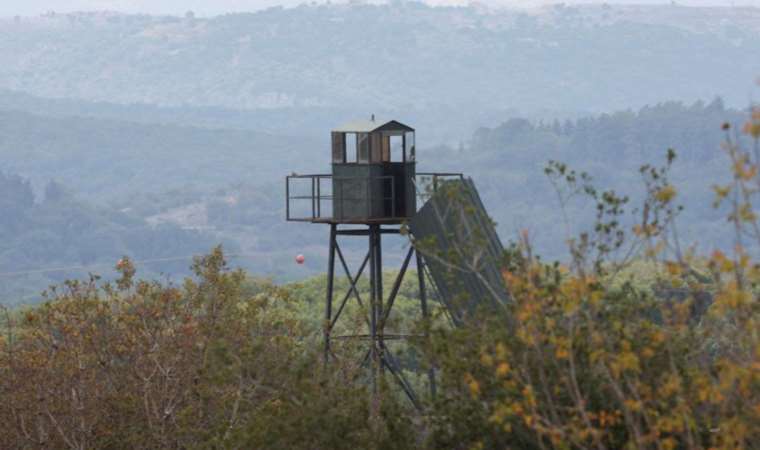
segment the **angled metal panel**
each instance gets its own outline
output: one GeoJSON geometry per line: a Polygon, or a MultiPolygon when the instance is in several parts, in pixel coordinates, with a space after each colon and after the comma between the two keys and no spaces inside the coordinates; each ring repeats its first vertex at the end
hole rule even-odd
{"type": "Polygon", "coordinates": [[[476,309],[502,306],[510,300],[501,272],[501,260],[503,256],[503,247],[494,226],[485,209],[472,179],[444,181],[409,223],[416,247],[423,255],[437,289],[455,324],[463,324],[476,309]]]}

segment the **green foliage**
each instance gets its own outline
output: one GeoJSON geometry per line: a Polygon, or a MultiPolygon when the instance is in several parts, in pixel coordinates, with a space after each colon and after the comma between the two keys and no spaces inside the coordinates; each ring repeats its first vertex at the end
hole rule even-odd
{"type": "MultiPolygon", "coordinates": [[[[760,238],[753,207],[757,201],[758,136],[752,134],[760,118],[756,110],[744,130],[752,138],[752,150],[736,144],[729,134],[724,147],[733,164],[733,184],[717,193],[721,200],[733,198],[728,215],[740,245],[730,257],[717,250],[709,259],[680,250],[674,225],[681,210],[675,202],[677,192],[668,177],[676,153],[668,151],[664,168],[643,165],[640,172],[647,194],[630,234],[621,222],[623,213],[612,198],[601,198],[606,205],[585,238],[589,245],[570,245],[573,252],[570,265],[546,264],[534,257],[527,238],[512,248],[503,274],[513,300],[507,312],[495,311],[461,328],[437,332],[433,354],[442,370],[444,388],[436,406],[432,446],[452,448],[615,448],[658,449],[695,448],[747,449],[757,447],[760,418],[760,304],[757,299],[758,265],[752,261],[760,238]],[[619,223],[611,228],[623,231],[616,243],[619,248],[630,247],[639,263],[635,268],[627,256],[616,258],[607,252],[600,261],[593,257],[610,236],[603,224],[619,223]],[[640,277],[642,261],[651,278],[640,277]]],[[[588,179],[555,162],[546,170],[561,186],[575,191],[578,180],[588,179]]],[[[588,184],[581,190],[598,201],[597,190],[588,184]]]]}
{"type": "MultiPolygon", "coordinates": [[[[29,274],[17,275],[10,274],[0,277],[0,299],[11,304],[35,301],[47,285],[59,283],[70,277],[81,278],[81,272],[75,267],[106,263],[109,268],[125,253],[137,259],[164,258],[203,252],[211,246],[211,239],[198,233],[184,230],[169,224],[152,227],[137,217],[105,207],[92,206],[78,200],[57,183],[52,182],[47,185],[44,199],[36,201],[29,182],[19,177],[7,176],[0,173],[0,183],[2,210],[7,213],[0,216],[0,273],[33,271],[29,274]],[[37,269],[64,268],[63,270],[46,273],[34,273],[37,269]]],[[[163,264],[163,270],[185,274],[188,260],[163,264]]],[[[149,270],[144,271],[145,277],[158,274],[149,270]]]]}
{"type": "Polygon", "coordinates": [[[52,292],[47,302],[20,315],[5,315],[0,342],[0,391],[0,440],[10,448],[305,448],[370,448],[368,442],[378,442],[378,448],[409,448],[413,436],[410,418],[391,395],[383,399],[377,419],[369,420],[369,394],[361,384],[352,383],[357,367],[335,364],[325,368],[317,345],[295,317],[295,302],[283,289],[261,285],[261,291],[250,298],[242,271],[229,271],[220,248],[207,256],[196,260],[193,269],[195,276],[178,286],[135,280],[131,260],[120,261],[121,278],[112,284],[70,282],[52,292]]]}

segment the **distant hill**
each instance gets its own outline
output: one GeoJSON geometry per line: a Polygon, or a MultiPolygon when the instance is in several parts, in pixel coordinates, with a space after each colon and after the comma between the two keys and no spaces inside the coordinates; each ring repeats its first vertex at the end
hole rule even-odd
{"type": "MultiPolygon", "coordinates": [[[[235,262],[255,274],[291,280],[324,272],[326,228],[306,224],[284,223],[284,177],[287,173],[329,172],[327,138],[285,137],[245,130],[142,123],[120,120],[0,111],[0,172],[19,174],[30,181],[2,191],[31,208],[33,220],[10,227],[10,222],[27,214],[6,214],[3,246],[0,250],[0,272],[23,268],[45,268],[53,264],[84,264],[112,260],[122,254],[178,256],[205,250],[216,242],[226,242],[249,257],[235,262]],[[41,202],[52,179],[69,200],[62,203],[41,202]],[[307,265],[294,265],[294,254],[307,254],[307,265]]],[[[537,121],[519,117],[507,118],[497,127],[480,127],[463,146],[431,146],[419,140],[418,161],[420,171],[456,171],[473,177],[504,241],[514,238],[519,229],[529,229],[542,255],[559,258],[565,253],[558,235],[566,234],[554,191],[542,171],[549,159],[563,161],[594,176],[598,186],[633,195],[631,211],[643,190],[637,168],[644,163],[662,163],[666,149],[673,146],[679,154],[673,173],[679,201],[686,206],[681,237],[685,245],[695,243],[704,250],[732,245],[720,231],[724,216],[712,209],[710,184],[726,181],[728,162],[720,149],[722,122],[740,125],[746,116],[717,99],[708,103],[664,103],[643,108],[562,121],[537,121]]],[[[574,200],[568,205],[572,231],[579,231],[593,216],[588,204],[574,200]]],[[[180,273],[187,263],[158,264],[146,269],[167,273],[180,273]]],[[[364,256],[360,243],[345,248],[348,258],[364,256]]],[[[41,291],[47,284],[45,278],[25,285],[41,291]]],[[[401,240],[386,255],[400,254],[401,240]]]]}
{"type": "Polygon", "coordinates": [[[280,136],[244,130],[202,128],[163,124],[144,124],[119,120],[84,117],[52,117],[0,109],[0,169],[27,177],[39,189],[50,180],[57,180],[88,200],[109,201],[142,192],[159,192],[176,188],[210,190],[236,183],[268,184],[281,180],[291,170],[309,171],[328,167],[321,141],[309,138],[280,136]]]}
{"type": "MultiPolygon", "coordinates": [[[[506,120],[498,126],[475,130],[469,146],[460,148],[441,147],[422,154],[435,154],[436,169],[462,171],[473,176],[489,211],[497,222],[503,239],[515,238],[519,230],[529,230],[539,251],[544,257],[559,258],[567,253],[559,238],[567,236],[556,193],[542,171],[549,160],[565,162],[573,169],[589,172],[598,188],[609,189],[632,197],[627,209],[630,219],[645,191],[638,168],[644,164],[663,165],[667,148],[673,148],[678,154],[670,177],[678,190],[677,202],[686,207],[679,220],[680,242],[685,246],[694,244],[704,252],[733,246],[732,237],[719,231],[725,220],[725,213],[712,207],[714,195],[711,185],[730,182],[730,159],[720,147],[725,135],[720,126],[726,122],[739,129],[749,116],[742,111],[725,107],[720,98],[708,103],[698,102],[691,104],[667,102],[638,109],[591,116],[571,121],[553,121],[537,122],[517,117],[506,120]]],[[[571,233],[589,226],[594,216],[593,206],[578,194],[567,204],[571,233]]]]}
{"type": "MultiPolygon", "coordinates": [[[[43,194],[36,197],[28,180],[0,171],[0,272],[0,303],[21,303],[36,300],[43,289],[69,278],[86,278],[87,272],[110,274],[118,259],[126,255],[138,260],[185,256],[182,260],[163,261],[159,264],[141,265],[142,272],[148,276],[186,274],[191,261],[190,255],[206,252],[217,241],[210,236],[182,229],[172,224],[151,227],[138,217],[101,206],[97,207],[81,201],[63,186],[54,182],[48,183],[43,194]],[[47,273],[44,269],[55,269],[47,273]]],[[[230,241],[222,238],[229,245],[230,241]]]]}
{"type": "Polygon", "coordinates": [[[693,100],[721,95],[729,105],[742,106],[748,101],[751,84],[760,71],[760,8],[692,8],[676,6],[620,6],[556,7],[530,14],[512,11],[490,11],[475,7],[432,7],[411,1],[382,5],[327,5],[274,8],[250,14],[232,14],[213,18],[132,16],[102,13],[59,15],[0,21],[0,88],[47,97],[80,99],[128,104],[217,107],[261,111],[294,111],[342,117],[345,111],[399,115],[421,125],[427,134],[455,139],[482,124],[495,123],[510,109],[529,115],[541,110],[598,112],[642,106],[666,100],[693,100]]]}

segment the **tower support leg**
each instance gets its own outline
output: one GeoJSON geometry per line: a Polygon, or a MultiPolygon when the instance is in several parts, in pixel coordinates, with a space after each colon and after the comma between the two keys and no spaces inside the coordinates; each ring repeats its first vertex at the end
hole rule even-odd
{"type": "Polygon", "coordinates": [[[378,368],[380,361],[380,357],[377,339],[377,305],[378,301],[377,294],[377,251],[375,235],[376,229],[374,225],[369,225],[368,236],[368,241],[370,257],[370,269],[369,273],[370,277],[370,299],[369,304],[370,326],[370,349],[371,365],[370,372],[373,400],[373,405],[377,397],[378,389],[377,383],[378,373],[378,368]]]}
{"type": "MultiPolygon", "coordinates": [[[[430,316],[427,301],[427,297],[424,268],[424,261],[419,252],[420,251],[415,250],[419,287],[420,305],[423,318],[426,328],[429,328],[430,324],[428,323],[430,316]]],[[[431,363],[431,367],[428,370],[428,376],[431,398],[434,400],[436,396],[436,386],[435,367],[431,363]]]]}
{"type": "MultiPolygon", "coordinates": [[[[375,295],[377,308],[376,309],[377,347],[379,356],[382,358],[385,347],[384,342],[384,322],[383,317],[385,304],[383,289],[383,275],[382,252],[382,237],[381,230],[379,225],[374,225],[374,233],[376,261],[375,266],[375,295]]],[[[378,370],[379,376],[384,376],[384,366],[381,359],[378,363],[378,370]]]]}
{"type": "Polygon", "coordinates": [[[329,361],[330,347],[330,337],[332,325],[332,306],[334,295],[334,278],[335,256],[337,245],[337,226],[332,223],[330,230],[330,238],[328,260],[327,286],[325,310],[324,337],[324,361],[326,365],[329,361]]]}

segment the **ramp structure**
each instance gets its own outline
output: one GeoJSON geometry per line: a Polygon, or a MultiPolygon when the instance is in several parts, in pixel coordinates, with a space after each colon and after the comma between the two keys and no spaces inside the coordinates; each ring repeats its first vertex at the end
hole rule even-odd
{"type": "Polygon", "coordinates": [[[455,325],[462,325],[478,308],[498,307],[506,303],[509,297],[500,270],[504,249],[493,224],[484,207],[473,181],[467,177],[437,183],[429,199],[409,222],[410,229],[415,247],[422,254],[439,296],[455,325]]]}

